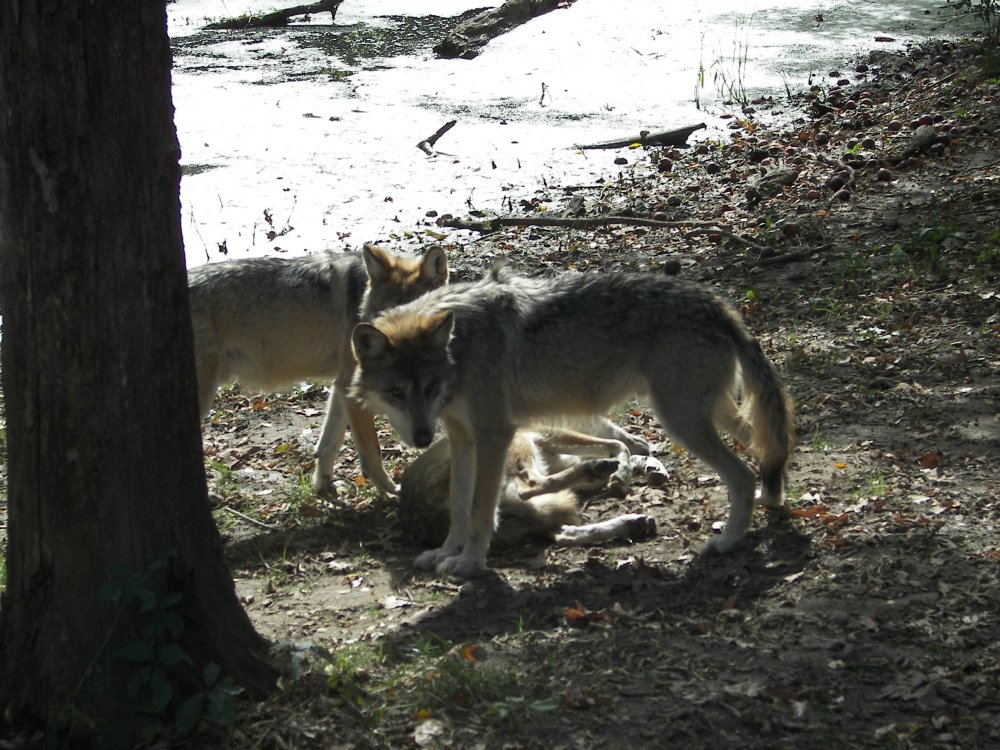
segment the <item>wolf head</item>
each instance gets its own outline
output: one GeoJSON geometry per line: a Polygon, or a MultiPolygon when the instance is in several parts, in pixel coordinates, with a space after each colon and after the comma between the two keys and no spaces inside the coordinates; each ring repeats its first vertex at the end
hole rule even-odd
{"type": "Polygon", "coordinates": [[[362,322],[355,327],[352,340],[357,366],[349,395],[372,411],[386,415],[404,443],[420,448],[428,447],[433,439],[437,417],[449,399],[453,364],[448,350],[454,323],[453,313],[443,312],[429,316],[405,315],[379,319],[378,326],[362,322]]]}
{"type": "Polygon", "coordinates": [[[449,273],[446,256],[440,247],[431,248],[420,258],[397,255],[367,243],[362,252],[369,280],[360,309],[360,320],[370,320],[385,310],[411,301],[434,289],[444,286],[448,282],[449,273]]]}

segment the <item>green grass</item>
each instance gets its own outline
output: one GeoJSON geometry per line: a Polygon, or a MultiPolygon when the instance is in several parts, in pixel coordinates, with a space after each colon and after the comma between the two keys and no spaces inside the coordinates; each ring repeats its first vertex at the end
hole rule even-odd
{"type": "Polygon", "coordinates": [[[467,723],[477,721],[500,726],[530,721],[530,716],[560,710],[558,701],[547,695],[533,695],[511,670],[493,665],[476,644],[454,643],[433,634],[423,634],[408,644],[354,643],[325,654],[321,667],[327,678],[327,687],[363,709],[373,733],[378,734],[381,727],[408,725],[429,719],[441,721],[448,733],[457,722],[467,723]]]}
{"type": "Polygon", "coordinates": [[[742,107],[749,105],[750,97],[745,85],[745,81],[749,56],[749,41],[753,16],[746,16],[739,16],[736,20],[736,34],[734,38],[731,52],[727,55],[720,54],[712,64],[713,83],[719,96],[723,98],[727,104],[738,104],[742,107]]]}

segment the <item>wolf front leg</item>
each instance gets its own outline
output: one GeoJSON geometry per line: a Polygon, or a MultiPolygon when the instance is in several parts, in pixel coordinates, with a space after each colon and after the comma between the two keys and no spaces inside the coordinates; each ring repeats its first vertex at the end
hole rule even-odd
{"type": "Polygon", "coordinates": [[[448,433],[451,463],[449,499],[449,532],[442,547],[423,552],[415,560],[415,568],[426,570],[435,570],[445,560],[455,557],[467,546],[468,540],[474,489],[476,480],[476,447],[467,428],[460,424],[446,423],[448,433]]]}
{"type": "Polygon", "coordinates": [[[385,470],[373,415],[369,412],[352,402],[348,401],[347,410],[351,430],[358,452],[362,474],[372,482],[378,491],[385,495],[398,495],[399,487],[391,478],[385,470]]]}
{"type": "MultiPolygon", "coordinates": [[[[468,579],[486,570],[486,558],[496,523],[496,510],[506,457],[515,430],[511,428],[477,438],[475,445],[475,490],[472,503],[469,529],[466,542],[458,555],[447,557],[439,562],[436,568],[439,574],[468,579]]],[[[451,449],[454,457],[454,442],[451,449]]]]}
{"type": "Polygon", "coordinates": [[[372,482],[378,491],[385,495],[398,495],[399,488],[385,470],[372,414],[347,399],[344,395],[348,383],[339,378],[332,386],[320,438],[314,452],[316,462],[312,480],[313,489],[318,493],[331,491],[333,468],[349,423],[358,454],[362,474],[372,482]]]}

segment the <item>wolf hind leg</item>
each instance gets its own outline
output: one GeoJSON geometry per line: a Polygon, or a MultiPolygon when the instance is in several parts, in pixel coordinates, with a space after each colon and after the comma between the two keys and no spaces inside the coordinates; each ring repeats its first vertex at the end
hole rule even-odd
{"type": "Polygon", "coordinates": [[[730,501],[729,516],[723,533],[709,540],[702,549],[702,555],[712,551],[723,553],[737,546],[745,537],[751,525],[756,479],[754,472],[729,449],[718,434],[713,420],[714,408],[699,408],[696,402],[675,391],[663,398],[657,397],[654,401],[654,408],[667,434],[718,473],[727,488],[730,501]]]}
{"type": "Polygon", "coordinates": [[[199,412],[202,419],[210,413],[221,379],[220,367],[216,357],[202,354],[198,357],[196,353],[196,372],[199,412]]]}

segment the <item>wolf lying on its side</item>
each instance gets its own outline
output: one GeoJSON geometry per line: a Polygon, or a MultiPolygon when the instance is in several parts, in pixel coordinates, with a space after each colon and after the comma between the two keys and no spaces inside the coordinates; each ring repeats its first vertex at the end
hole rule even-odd
{"type": "MultiPolygon", "coordinates": [[[[650,482],[662,483],[666,478],[666,470],[658,460],[647,455],[648,444],[621,431],[609,422],[602,420],[590,425],[572,425],[588,429],[587,433],[554,426],[539,427],[535,430],[520,429],[515,433],[506,457],[496,520],[494,546],[516,546],[533,539],[551,541],[559,545],[590,544],[621,538],[645,538],[655,533],[655,521],[646,515],[626,514],[596,523],[579,525],[577,490],[594,493],[610,487],[611,494],[626,495],[633,477],[646,476],[650,482]],[[615,435],[628,438],[633,452],[620,440],[615,435]]],[[[403,473],[398,510],[401,527],[420,544],[437,547],[445,540],[448,527],[448,496],[450,477],[450,460],[448,438],[438,440],[409,464],[403,473]]]]}
{"type": "Polygon", "coordinates": [[[780,377],[736,312],[707,289],[687,281],[649,273],[565,274],[549,279],[517,278],[500,271],[481,281],[441,288],[356,327],[352,336],[358,364],[350,394],[373,411],[386,414],[404,442],[423,448],[431,443],[437,418],[442,417],[449,437],[452,460],[449,534],[442,546],[419,555],[415,565],[467,578],[485,567],[506,454],[517,427],[554,417],[606,413],[614,404],[634,395],[647,395],[667,435],[718,471],[730,495],[730,513],[724,532],[706,543],[705,550],[728,551],[744,538],[751,524],[756,476],[719,437],[718,427],[733,435],[759,458],[764,506],[780,506],[785,468],[794,446],[792,405],[780,377]],[[734,398],[740,383],[743,403],[734,398]]]}
{"type": "Polygon", "coordinates": [[[218,386],[234,379],[267,390],[311,378],[333,379],[325,420],[317,447],[313,486],[318,491],[329,490],[333,465],[349,422],[357,447],[362,471],[382,493],[394,493],[398,489],[383,467],[373,416],[344,397],[355,367],[349,334],[356,323],[446,284],[448,277],[447,261],[441,248],[430,249],[422,258],[402,257],[368,244],[361,253],[322,253],[296,258],[251,258],[205,265],[189,270],[189,289],[201,414],[208,414],[218,386]]]}

